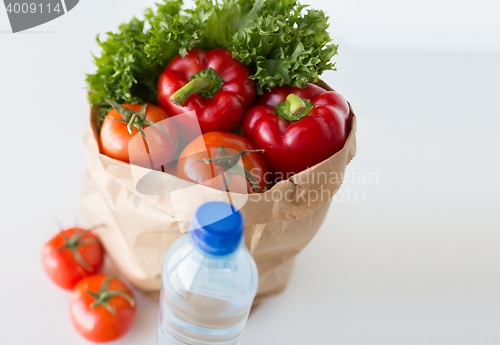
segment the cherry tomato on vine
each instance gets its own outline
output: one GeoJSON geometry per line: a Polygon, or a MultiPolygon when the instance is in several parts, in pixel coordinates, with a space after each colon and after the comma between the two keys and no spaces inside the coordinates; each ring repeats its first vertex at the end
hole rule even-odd
{"type": "Polygon", "coordinates": [[[139,105],[127,104],[121,105],[111,101],[109,102],[115,108],[109,112],[103,122],[100,132],[100,141],[103,153],[108,156],[119,160],[147,168],[159,170],[161,166],[168,163],[172,160],[178,145],[177,129],[173,120],[167,121],[163,121],[171,117],[165,110],[153,105],[139,105]]]}
{"type": "Polygon", "coordinates": [[[72,322],[79,333],[88,340],[95,342],[106,342],[118,339],[126,333],[131,327],[135,319],[136,311],[136,305],[133,293],[120,279],[110,275],[99,274],[83,279],[74,287],[70,302],[70,310],[72,322]]]}
{"type": "Polygon", "coordinates": [[[225,132],[209,132],[200,136],[187,145],[181,154],[177,164],[177,176],[183,179],[202,184],[217,189],[240,193],[256,193],[265,191],[270,180],[267,165],[262,155],[262,150],[258,150],[250,141],[236,134],[225,132]]]}
{"type": "Polygon", "coordinates": [[[71,228],[62,231],[45,244],[42,251],[42,259],[43,265],[47,273],[54,283],[64,289],[72,289],[77,282],[88,276],[98,273],[102,266],[104,257],[104,250],[97,236],[88,230],[80,228],[71,228]]]}

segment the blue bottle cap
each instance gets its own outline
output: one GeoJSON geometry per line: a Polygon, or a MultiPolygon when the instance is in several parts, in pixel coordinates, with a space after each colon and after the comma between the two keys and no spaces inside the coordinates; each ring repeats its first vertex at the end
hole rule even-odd
{"type": "Polygon", "coordinates": [[[194,215],[190,230],[193,241],[197,247],[206,253],[213,255],[220,256],[229,254],[235,251],[238,247],[242,238],[244,226],[244,221],[241,213],[228,203],[220,202],[209,202],[200,206],[194,215]]]}

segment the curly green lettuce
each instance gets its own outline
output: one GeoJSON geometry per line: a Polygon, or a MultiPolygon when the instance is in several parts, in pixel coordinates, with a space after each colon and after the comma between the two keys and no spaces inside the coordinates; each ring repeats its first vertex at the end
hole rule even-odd
{"type": "Polygon", "coordinates": [[[155,11],[147,8],[144,21],[134,18],[129,23],[121,25],[117,33],[109,32],[105,41],[97,40],[102,50],[100,57],[95,57],[96,73],[87,75],[90,104],[101,106],[103,114],[110,109],[105,100],[112,99],[120,103],[157,103],[157,86],[158,78],[173,57],[180,54],[184,57],[191,48],[213,49],[222,48],[230,50],[235,58],[246,64],[252,71],[258,94],[279,85],[289,85],[303,88],[310,82],[315,82],[325,70],[335,70],[331,58],[337,54],[338,45],[333,44],[328,31],[328,20],[323,11],[310,9],[294,0],[220,0],[197,0],[195,9],[183,9],[183,0],[164,0],[155,11]]]}
{"type": "Polygon", "coordinates": [[[331,39],[327,30],[328,26],[327,19],[323,11],[309,10],[304,14],[304,10],[307,6],[299,4],[295,1],[266,1],[265,4],[249,22],[234,33],[232,41],[227,48],[232,51],[233,56],[249,66],[254,74],[251,78],[255,80],[258,94],[277,86],[288,85],[303,88],[310,82],[317,82],[319,76],[326,70],[334,70],[334,65],[331,61],[332,57],[337,54],[337,46],[331,43],[331,39]]]}

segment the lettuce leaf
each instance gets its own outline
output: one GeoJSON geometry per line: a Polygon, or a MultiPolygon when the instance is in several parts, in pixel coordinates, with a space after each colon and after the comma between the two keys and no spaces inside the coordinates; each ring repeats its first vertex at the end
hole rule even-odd
{"type": "Polygon", "coordinates": [[[120,103],[157,103],[157,93],[156,89],[158,78],[173,57],[180,53],[184,57],[191,48],[207,49],[224,48],[230,50],[234,57],[249,66],[259,94],[278,85],[289,85],[304,88],[308,82],[316,82],[319,76],[326,70],[334,70],[334,64],[330,61],[337,52],[338,46],[333,44],[328,31],[328,20],[323,11],[311,9],[295,0],[196,0],[194,9],[183,9],[183,0],[163,0],[154,13],[152,9],[146,9],[144,21],[133,17],[130,23],[121,25],[117,33],[108,32],[106,41],[97,40],[102,50],[101,57],[94,57],[97,68],[96,73],[87,75],[88,89],[93,92],[89,97],[90,104],[103,106],[103,113],[109,109],[105,100],[112,99],[120,103]]]}

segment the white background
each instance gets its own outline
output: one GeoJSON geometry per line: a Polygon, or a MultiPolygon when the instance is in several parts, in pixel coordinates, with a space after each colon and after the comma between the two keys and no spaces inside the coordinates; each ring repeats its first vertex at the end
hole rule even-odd
{"type": "MultiPolygon", "coordinates": [[[[324,9],[331,18],[331,34],[340,46],[336,72],[328,72],[322,77],[351,102],[358,117],[358,155],[347,169],[350,173],[320,232],[298,257],[288,290],[257,307],[250,317],[243,341],[243,345],[341,344],[500,344],[500,158],[500,44],[499,1],[432,1],[370,0],[328,1],[308,1],[313,7],[324,9]],[[362,180],[371,173],[371,181],[362,180]]],[[[68,310],[69,293],[54,286],[44,273],[40,261],[40,248],[58,229],[52,218],[60,218],[66,226],[72,225],[78,214],[80,180],[84,169],[81,139],[87,123],[84,74],[93,71],[90,51],[96,52],[95,35],[112,30],[153,2],[126,0],[82,0],[71,12],[54,21],[22,33],[11,35],[6,13],[0,8],[0,137],[1,171],[0,208],[2,235],[0,242],[0,344],[87,344],[72,327],[68,310]]],[[[157,304],[138,293],[138,320],[130,332],[115,344],[154,344],[157,304]]]]}

